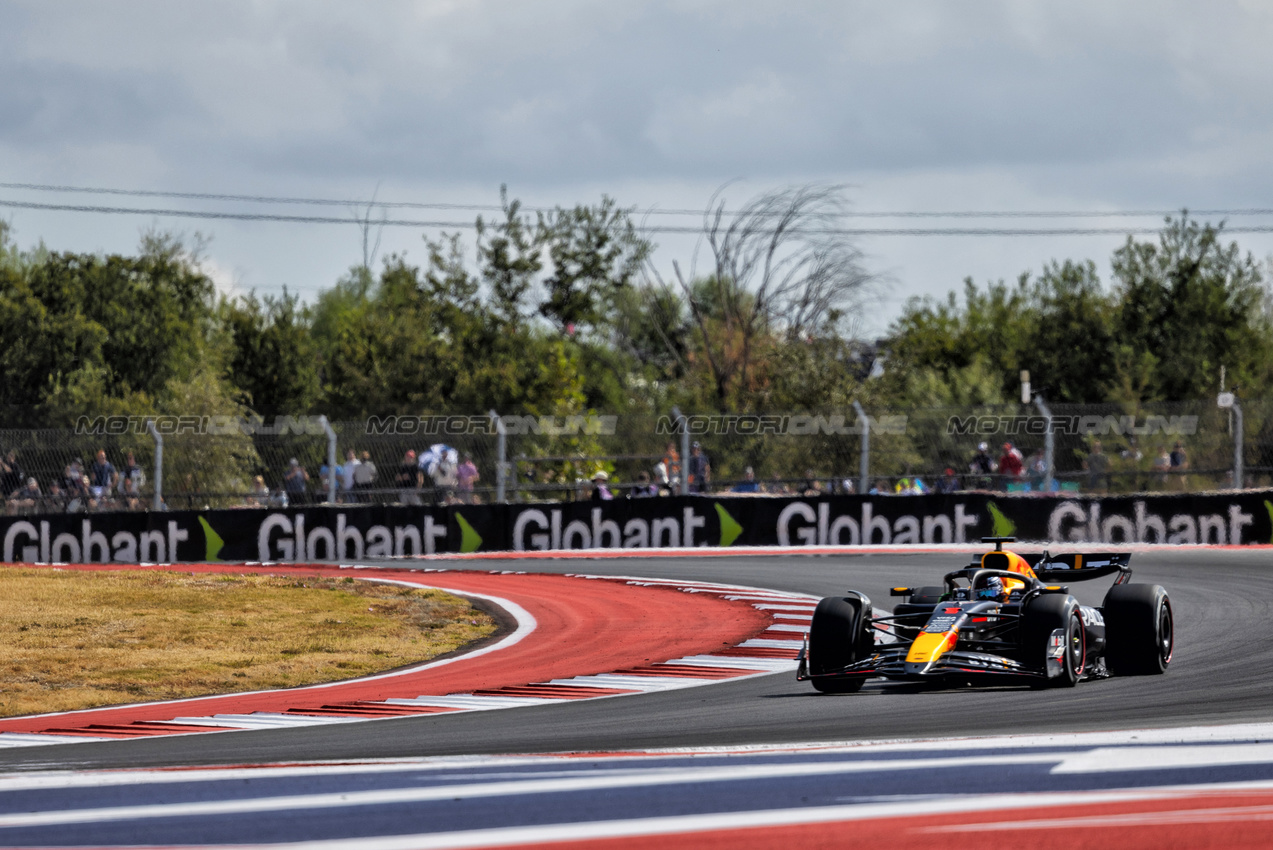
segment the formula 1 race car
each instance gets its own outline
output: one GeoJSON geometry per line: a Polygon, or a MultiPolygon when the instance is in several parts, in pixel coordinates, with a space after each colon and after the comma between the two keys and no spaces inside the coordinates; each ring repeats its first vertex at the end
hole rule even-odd
{"type": "Polygon", "coordinates": [[[871,677],[913,681],[942,680],[981,681],[1013,677],[1036,686],[1073,686],[1081,680],[1118,675],[1162,674],[1172,659],[1174,644],[1172,608],[1166,591],[1159,585],[1130,584],[1130,553],[1020,555],[1002,548],[1015,538],[982,538],[995,548],[965,568],[945,574],[943,586],[891,588],[891,595],[907,597],[890,615],[875,615],[867,595],[853,591],[818,602],[799,660],[797,678],[824,693],[854,693],[871,677]],[[1115,574],[1116,578],[1099,609],[1081,605],[1059,581],[1081,581],[1115,574]]]}

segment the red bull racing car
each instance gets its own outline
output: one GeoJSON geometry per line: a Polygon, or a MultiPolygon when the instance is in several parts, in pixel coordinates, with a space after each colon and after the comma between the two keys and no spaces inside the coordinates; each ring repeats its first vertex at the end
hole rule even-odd
{"type": "Polygon", "coordinates": [[[1070,687],[1082,680],[1117,675],[1161,674],[1167,670],[1174,650],[1173,614],[1167,592],[1159,585],[1131,584],[1130,553],[1020,555],[1002,548],[1014,538],[982,538],[995,548],[965,568],[945,574],[943,586],[893,588],[891,594],[907,598],[889,615],[874,614],[870,599],[859,591],[822,599],[815,609],[796,675],[822,693],[854,693],[871,677],[918,681],[1017,679],[1033,685],[1070,687]],[[1081,605],[1061,582],[1094,579],[1111,575],[1117,576],[1099,608],[1081,605]]]}

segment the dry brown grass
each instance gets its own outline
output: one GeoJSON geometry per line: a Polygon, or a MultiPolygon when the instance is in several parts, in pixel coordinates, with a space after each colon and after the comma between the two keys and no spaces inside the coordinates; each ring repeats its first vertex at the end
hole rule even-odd
{"type": "Polygon", "coordinates": [[[427,660],[493,633],[496,627],[493,619],[464,600],[441,592],[335,578],[140,571],[97,571],[1,568],[0,585],[0,717],[220,693],[289,687],[350,678],[427,660]]]}

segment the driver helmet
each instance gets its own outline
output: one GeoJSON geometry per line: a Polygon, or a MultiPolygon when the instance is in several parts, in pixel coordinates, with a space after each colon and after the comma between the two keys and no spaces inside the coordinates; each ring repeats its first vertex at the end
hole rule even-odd
{"type": "Polygon", "coordinates": [[[977,598],[983,600],[997,600],[1003,597],[1003,581],[997,576],[991,576],[986,581],[984,585],[977,590],[977,598]]]}

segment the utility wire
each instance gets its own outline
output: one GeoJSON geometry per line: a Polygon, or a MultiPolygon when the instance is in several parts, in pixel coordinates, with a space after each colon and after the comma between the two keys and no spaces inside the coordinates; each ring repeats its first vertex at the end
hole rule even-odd
{"type": "MultiPolygon", "coordinates": [[[[48,192],[258,203],[389,209],[426,209],[489,212],[501,212],[503,207],[493,204],[478,204],[399,202],[368,200],[159,191],[95,187],[80,187],[52,184],[0,182],[0,189],[48,192]]],[[[1041,211],[844,211],[844,217],[873,218],[1120,218],[1161,217],[1179,214],[1181,209],[1169,210],[1109,210],[1087,211],[1065,210],[1041,211]]],[[[1273,208],[1233,208],[1229,209],[1202,209],[1190,211],[1195,215],[1234,217],[1273,215],[1273,208]]],[[[704,210],[654,208],[642,213],[648,215],[703,216],[704,210]]],[[[552,212],[554,207],[521,207],[528,212],[552,212]]],[[[725,211],[724,215],[738,215],[738,211],[725,211]]]]}
{"type": "MultiPolygon", "coordinates": [[[[9,208],[118,215],[137,215],[218,220],[252,221],[306,224],[348,224],[422,228],[473,229],[475,222],[384,218],[370,221],[351,217],[228,212],[204,210],[116,207],[89,205],[56,204],[0,199],[0,208],[9,208]]],[[[810,234],[856,236],[993,236],[1019,237],[1042,236],[1131,235],[1151,235],[1161,232],[1160,228],[1120,227],[1003,228],[999,227],[864,228],[808,227],[790,229],[786,231],[810,234]]],[[[702,232],[702,226],[656,225],[642,228],[643,232],[658,234],[697,234],[702,232]]],[[[1273,224],[1224,227],[1225,234],[1273,233],[1273,224]]]]}

